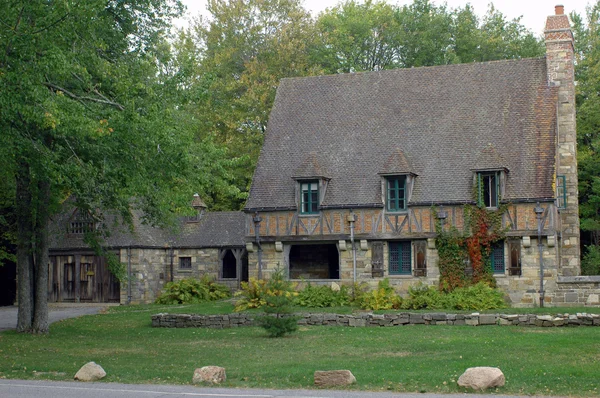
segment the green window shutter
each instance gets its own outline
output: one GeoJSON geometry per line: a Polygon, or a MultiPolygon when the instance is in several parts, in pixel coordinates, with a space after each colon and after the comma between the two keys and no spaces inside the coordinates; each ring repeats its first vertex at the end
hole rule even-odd
{"type": "Polygon", "coordinates": [[[483,192],[482,179],[482,175],[479,173],[477,173],[477,199],[477,203],[478,207],[483,207],[483,192]]]}
{"type": "Polygon", "coordinates": [[[412,270],[411,269],[411,246],[410,242],[389,242],[389,275],[410,275],[412,270]]]}
{"type": "Polygon", "coordinates": [[[566,186],[566,178],[564,175],[561,175],[557,176],[556,188],[557,192],[556,194],[557,200],[557,207],[561,209],[565,209],[567,205],[567,198],[566,193],[567,195],[566,186]]]}

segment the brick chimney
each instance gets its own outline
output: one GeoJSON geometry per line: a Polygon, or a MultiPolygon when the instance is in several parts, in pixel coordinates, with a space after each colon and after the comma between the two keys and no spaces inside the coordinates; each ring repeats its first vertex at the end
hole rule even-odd
{"type": "Polygon", "coordinates": [[[563,175],[566,186],[566,207],[560,210],[560,222],[558,234],[561,239],[559,247],[559,275],[567,276],[580,275],[580,268],[578,194],[576,128],[575,90],[574,71],[574,41],[568,16],[564,14],[564,9],[563,5],[556,5],[555,10],[555,15],[548,16],[545,28],[545,37],[548,84],[558,89],[557,119],[556,175],[560,183],[563,175]]]}

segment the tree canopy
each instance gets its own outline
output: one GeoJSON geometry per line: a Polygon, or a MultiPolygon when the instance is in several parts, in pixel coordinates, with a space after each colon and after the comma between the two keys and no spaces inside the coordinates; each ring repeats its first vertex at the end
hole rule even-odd
{"type": "Polygon", "coordinates": [[[15,215],[18,271],[19,331],[47,332],[47,305],[48,221],[67,198],[73,198],[76,207],[101,220],[103,210],[111,210],[120,214],[125,221],[131,220],[131,209],[139,209],[147,222],[164,221],[191,202],[192,194],[209,185],[218,185],[215,180],[226,177],[222,150],[207,137],[200,139],[185,125],[172,88],[171,76],[160,73],[164,66],[164,44],[171,19],[181,11],[181,5],[177,0],[75,1],[38,2],[34,1],[8,0],[0,5],[0,142],[0,165],[3,173],[2,192],[11,192],[15,215]]]}

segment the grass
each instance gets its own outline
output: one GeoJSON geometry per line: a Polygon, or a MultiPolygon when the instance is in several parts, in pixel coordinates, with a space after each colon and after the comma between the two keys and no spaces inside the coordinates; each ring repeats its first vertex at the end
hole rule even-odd
{"type": "MultiPolygon", "coordinates": [[[[163,329],[150,327],[150,315],[161,312],[198,313],[213,314],[230,312],[233,306],[228,301],[208,304],[169,306],[136,306],[111,308],[107,314],[70,319],[52,324],[49,336],[20,335],[12,331],[0,333],[0,378],[69,380],[84,363],[95,360],[109,373],[104,382],[188,384],[195,368],[207,365],[218,365],[227,368],[226,387],[312,388],[314,370],[350,369],[358,380],[353,389],[451,393],[463,392],[455,382],[466,368],[474,366],[497,366],[505,373],[508,384],[497,391],[503,394],[598,396],[598,362],[600,358],[600,341],[597,327],[564,328],[477,327],[465,326],[412,326],[384,328],[304,327],[287,338],[269,339],[261,328],[207,329],[163,329]]],[[[586,312],[582,310],[559,310],[553,312],[586,312]]]]}

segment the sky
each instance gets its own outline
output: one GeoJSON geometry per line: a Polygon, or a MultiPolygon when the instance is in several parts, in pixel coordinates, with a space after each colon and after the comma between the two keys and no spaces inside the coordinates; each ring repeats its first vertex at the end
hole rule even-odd
{"type": "MultiPolygon", "coordinates": [[[[487,11],[489,2],[493,2],[494,6],[506,16],[510,19],[516,18],[522,16],[521,22],[536,35],[542,35],[544,27],[546,16],[554,14],[554,6],[560,4],[564,5],[566,14],[575,11],[580,14],[585,14],[585,9],[588,4],[595,3],[595,0],[497,0],[493,1],[489,0],[473,0],[469,1],[461,0],[448,0],[444,1],[432,0],[437,5],[445,3],[451,8],[461,7],[468,3],[473,6],[477,14],[482,15],[487,11]]],[[[303,0],[304,7],[308,10],[315,16],[320,12],[326,9],[334,6],[340,2],[339,0],[303,0]]],[[[206,0],[181,0],[188,8],[187,17],[197,16],[199,14],[206,15],[206,0]]],[[[391,4],[396,4],[403,5],[412,3],[412,0],[385,0],[391,4]]],[[[186,26],[185,20],[175,23],[179,26],[186,26]]]]}

